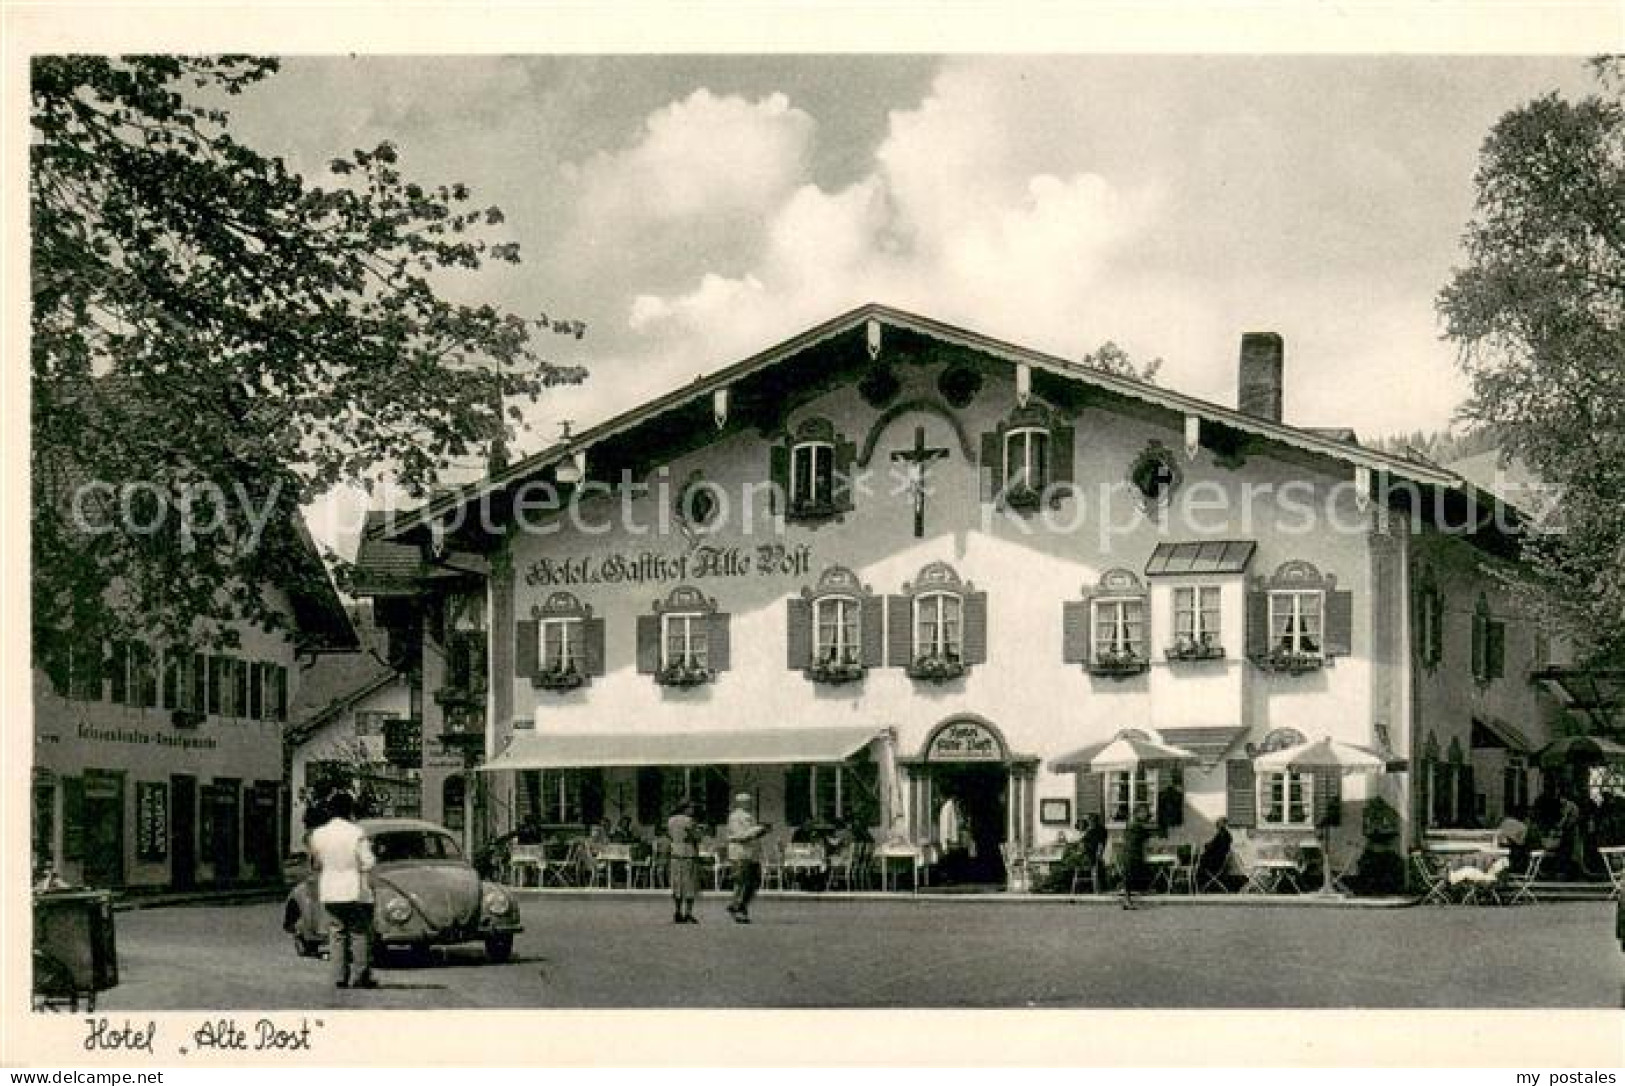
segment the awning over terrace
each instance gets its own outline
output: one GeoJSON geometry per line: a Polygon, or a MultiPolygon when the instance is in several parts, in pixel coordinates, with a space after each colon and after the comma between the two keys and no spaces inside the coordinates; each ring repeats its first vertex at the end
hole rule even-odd
{"type": "Polygon", "coordinates": [[[487,772],[595,767],[828,764],[841,762],[886,732],[873,727],[829,727],[821,728],[771,728],[729,731],[642,732],[638,731],[518,732],[508,747],[481,768],[487,772]]]}

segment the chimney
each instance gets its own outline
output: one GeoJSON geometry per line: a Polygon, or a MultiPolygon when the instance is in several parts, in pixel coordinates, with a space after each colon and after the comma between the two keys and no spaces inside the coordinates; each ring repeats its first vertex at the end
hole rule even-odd
{"type": "Polygon", "coordinates": [[[1238,408],[1242,413],[1276,422],[1282,421],[1283,343],[1281,336],[1275,333],[1245,333],[1242,338],[1240,352],[1238,390],[1238,408]]]}

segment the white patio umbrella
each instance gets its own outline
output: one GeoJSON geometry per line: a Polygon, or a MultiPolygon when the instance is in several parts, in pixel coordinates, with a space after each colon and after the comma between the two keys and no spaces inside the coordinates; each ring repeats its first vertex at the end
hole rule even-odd
{"type": "MultiPolygon", "coordinates": [[[[1259,754],[1254,760],[1255,769],[1271,772],[1335,772],[1344,775],[1386,772],[1390,761],[1380,754],[1365,747],[1338,741],[1326,737],[1259,754]]],[[[1320,892],[1329,895],[1336,894],[1332,882],[1330,855],[1330,831],[1327,827],[1322,855],[1323,886],[1320,892]]]]}
{"type": "Polygon", "coordinates": [[[1186,749],[1167,744],[1138,732],[1124,730],[1112,739],[1088,745],[1051,760],[1050,769],[1054,772],[1122,772],[1142,768],[1167,768],[1199,761],[1199,755],[1186,749]]]}

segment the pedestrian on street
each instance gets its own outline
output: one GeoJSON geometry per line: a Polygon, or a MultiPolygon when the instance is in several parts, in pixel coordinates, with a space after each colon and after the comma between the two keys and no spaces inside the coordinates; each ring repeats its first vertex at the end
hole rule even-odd
{"type": "Polygon", "coordinates": [[[761,837],[770,829],[767,825],[758,823],[750,811],[753,796],[746,791],[735,796],[733,809],[727,823],[729,858],[733,868],[734,888],[733,899],[727,909],[737,923],[750,923],[749,907],[759,887],[761,878],[760,847],[761,837]]]}
{"type": "Polygon", "coordinates": [[[338,792],[330,798],[326,806],[328,821],[310,834],[311,861],[318,872],[318,895],[330,919],[330,956],[336,988],[375,988],[371,970],[374,901],[369,874],[376,860],[364,830],[354,822],[354,798],[347,792],[338,792]]]}
{"type": "Polygon", "coordinates": [[[1123,909],[1136,910],[1132,894],[1134,890],[1141,887],[1145,880],[1147,870],[1146,859],[1152,829],[1149,810],[1145,804],[1137,804],[1124,831],[1122,846],[1123,909]]]}
{"type": "Polygon", "coordinates": [[[669,881],[674,902],[674,924],[699,924],[692,911],[699,895],[698,846],[700,839],[700,829],[694,818],[695,806],[692,801],[683,801],[668,821],[667,834],[670,841],[669,881]]]}

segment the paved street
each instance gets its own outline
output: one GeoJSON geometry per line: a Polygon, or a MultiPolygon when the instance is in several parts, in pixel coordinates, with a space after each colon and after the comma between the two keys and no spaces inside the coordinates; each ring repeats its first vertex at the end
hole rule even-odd
{"type": "Polygon", "coordinates": [[[605,895],[596,898],[527,896],[526,929],[510,964],[488,965],[478,945],[383,969],[377,991],[334,991],[323,962],[295,958],[274,904],[154,909],[118,915],[122,985],[102,997],[105,1009],[513,1008],[518,1007],[790,1006],[1429,1007],[1619,1007],[1625,961],[1612,937],[1612,905],[1599,902],[1497,909],[1335,909],[1161,905],[1129,913],[1106,904],[770,899],[758,902],[756,923],[746,928],[728,922],[716,895],[702,901],[702,926],[673,927],[664,898],[605,895]]]}

